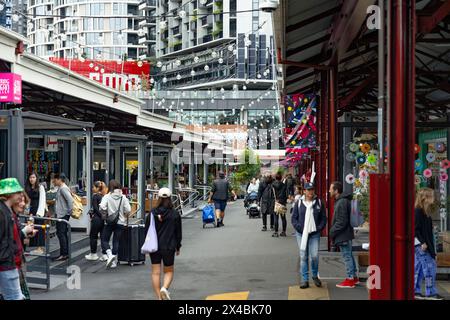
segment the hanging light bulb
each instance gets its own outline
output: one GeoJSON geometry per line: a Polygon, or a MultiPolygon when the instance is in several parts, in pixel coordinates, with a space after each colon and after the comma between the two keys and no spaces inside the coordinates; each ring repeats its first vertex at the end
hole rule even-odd
{"type": "Polygon", "coordinates": [[[67,35],[65,34],[61,34],[60,36],[62,41],[66,41],[67,39],[67,35]]]}
{"type": "Polygon", "coordinates": [[[245,46],[248,46],[246,47],[251,46],[252,42],[250,39],[247,39],[245,42],[245,46]]]}
{"type": "Polygon", "coordinates": [[[203,106],[204,105],[204,101],[202,101],[199,103],[203,106]]]}
{"type": "Polygon", "coordinates": [[[168,80],[167,77],[163,77],[163,81],[162,79],[163,83],[167,83],[168,80]]]}
{"type": "Polygon", "coordinates": [[[223,58],[219,58],[218,61],[219,64],[223,64],[224,61],[223,58]]]}
{"type": "Polygon", "coordinates": [[[181,75],[179,74],[177,74],[176,78],[177,80],[181,80],[181,75]]]}
{"type": "Polygon", "coordinates": [[[162,62],[160,61],[158,61],[157,64],[156,64],[158,68],[161,68],[162,66],[162,62]]]}
{"type": "Polygon", "coordinates": [[[103,69],[102,67],[100,70],[100,74],[101,72],[103,74],[105,71],[104,67],[103,69]]]}
{"type": "Polygon", "coordinates": [[[154,77],[150,78],[150,80],[149,80],[152,85],[154,82],[154,78],[152,78],[154,77]]]}
{"type": "Polygon", "coordinates": [[[229,45],[228,48],[228,49],[231,53],[234,49],[234,46],[233,45],[229,45]]]}
{"type": "Polygon", "coordinates": [[[196,73],[195,70],[192,70],[191,72],[191,76],[195,76],[196,73]]]}
{"type": "Polygon", "coordinates": [[[232,53],[234,54],[232,55],[237,55],[237,49],[234,49],[232,53]]]}
{"type": "Polygon", "coordinates": [[[207,65],[205,65],[204,68],[205,71],[208,71],[209,70],[209,66],[207,65]]]}
{"type": "Polygon", "coordinates": [[[194,63],[198,63],[199,62],[199,58],[200,57],[196,56],[194,58],[194,63]]]}
{"type": "Polygon", "coordinates": [[[19,20],[19,15],[18,14],[14,14],[12,15],[12,19],[14,22],[18,22],[19,20]]]}
{"type": "Polygon", "coordinates": [[[248,79],[246,79],[245,83],[248,85],[250,82],[250,80],[248,79]]]}
{"type": "Polygon", "coordinates": [[[211,100],[211,103],[214,103],[215,101],[213,97],[211,100]]]}
{"type": "Polygon", "coordinates": [[[216,58],[217,56],[217,52],[215,51],[214,50],[211,54],[212,58],[216,58]]]}
{"type": "Polygon", "coordinates": [[[95,66],[94,70],[97,71],[99,70],[99,67],[97,66],[95,66]]]}
{"type": "Polygon", "coordinates": [[[223,94],[222,96],[222,100],[225,100],[225,96],[223,94]]]}
{"type": "Polygon", "coordinates": [[[181,60],[177,59],[175,62],[175,64],[177,67],[181,65],[181,60]]]}
{"type": "Polygon", "coordinates": [[[246,89],[247,91],[247,86],[243,85],[242,89],[245,91],[246,89]]]}
{"type": "Polygon", "coordinates": [[[180,18],[182,18],[186,17],[186,11],[182,10],[180,10],[178,14],[180,18]]]}
{"type": "Polygon", "coordinates": [[[193,106],[194,106],[194,102],[191,102],[190,105],[193,106]]]}
{"type": "Polygon", "coordinates": [[[225,91],[226,90],[222,87],[220,90],[221,93],[224,93],[225,91]]]}
{"type": "Polygon", "coordinates": [[[95,65],[91,62],[89,65],[90,68],[93,68],[94,66],[95,65]]]}
{"type": "Polygon", "coordinates": [[[258,80],[259,79],[262,77],[261,74],[258,73],[257,76],[258,80]]]}
{"type": "Polygon", "coordinates": [[[139,28],[137,33],[139,37],[143,37],[145,34],[145,32],[143,28],[139,28]]]}

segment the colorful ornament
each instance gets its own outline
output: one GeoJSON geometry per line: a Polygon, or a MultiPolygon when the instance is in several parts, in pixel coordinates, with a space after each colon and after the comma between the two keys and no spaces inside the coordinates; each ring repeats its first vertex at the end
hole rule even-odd
{"type": "Polygon", "coordinates": [[[444,143],[440,142],[439,142],[435,144],[435,148],[438,153],[442,153],[446,151],[446,147],[444,143]]]}
{"type": "Polygon", "coordinates": [[[360,148],[363,153],[368,153],[371,149],[370,145],[366,143],[364,143],[360,148]]]}
{"type": "Polygon", "coordinates": [[[450,166],[450,161],[447,159],[443,160],[442,160],[440,164],[441,168],[446,169],[448,169],[450,166]]]}
{"type": "Polygon", "coordinates": [[[422,170],[423,166],[423,164],[421,160],[420,159],[416,159],[418,160],[415,160],[415,170],[418,171],[422,170]]]}
{"type": "Polygon", "coordinates": [[[440,181],[447,181],[448,179],[448,174],[446,173],[441,173],[440,176],[440,181]]]}
{"type": "Polygon", "coordinates": [[[423,176],[428,179],[429,178],[433,177],[432,176],[432,170],[428,168],[423,171],[423,176]]]}
{"type": "Polygon", "coordinates": [[[419,185],[421,182],[421,177],[419,175],[415,175],[415,185],[419,185]]]}
{"type": "Polygon", "coordinates": [[[418,154],[419,153],[421,149],[419,145],[417,144],[415,144],[414,149],[415,154],[418,154]]]}
{"type": "Polygon", "coordinates": [[[434,162],[436,159],[436,157],[434,153],[428,153],[426,156],[427,161],[430,162],[434,162]]]}
{"type": "Polygon", "coordinates": [[[355,158],[355,154],[350,152],[351,153],[347,153],[346,156],[346,160],[350,162],[353,162],[354,161],[356,157],[355,158]]]}
{"type": "Polygon", "coordinates": [[[349,150],[352,152],[357,152],[359,150],[359,146],[357,144],[353,143],[352,142],[349,146],[349,150]]]}
{"type": "Polygon", "coordinates": [[[366,162],[366,157],[362,155],[361,155],[357,157],[357,160],[358,164],[362,165],[363,164],[366,162]]]}
{"type": "Polygon", "coordinates": [[[370,163],[368,164],[375,165],[377,163],[377,159],[375,155],[373,154],[371,154],[367,156],[367,161],[370,163]]]}
{"type": "Polygon", "coordinates": [[[348,174],[345,179],[345,181],[349,184],[353,184],[355,182],[355,178],[353,174],[348,174]]]}
{"type": "Polygon", "coordinates": [[[359,173],[359,175],[360,179],[364,179],[363,180],[367,178],[369,175],[367,171],[365,170],[361,170],[359,173]]]}

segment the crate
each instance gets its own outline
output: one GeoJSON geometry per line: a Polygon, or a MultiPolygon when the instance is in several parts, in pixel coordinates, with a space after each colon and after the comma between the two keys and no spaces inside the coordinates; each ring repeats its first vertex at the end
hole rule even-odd
{"type": "Polygon", "coordinates": [[[447,231],[442,233],[443,251],[445,253],[450,253],[450,231],[447,231]]]}

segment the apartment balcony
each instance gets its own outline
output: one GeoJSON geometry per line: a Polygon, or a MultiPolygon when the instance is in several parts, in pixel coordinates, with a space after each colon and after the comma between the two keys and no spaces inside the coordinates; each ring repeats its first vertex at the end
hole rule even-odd
{"type": "Polygon", "coordinates": [[[155,9],[157,5],[157,0],[145,0],[140,2],[138,8],[140,11],[143,10],[145,11],[155,9]]]}
{"type": "Polygon", "coordinates": [[[213,36],[211,35],[207,35],[202,38],[202,43],[206,43],[211,41],[213,40],[213,36]]]}
{"type": "Polygon", "coordinates": [[[200,23],[202,27],[209,27],[213,25],[213,16],[209,15],[207,16],[205,16],[200,19],[200,23]]]}

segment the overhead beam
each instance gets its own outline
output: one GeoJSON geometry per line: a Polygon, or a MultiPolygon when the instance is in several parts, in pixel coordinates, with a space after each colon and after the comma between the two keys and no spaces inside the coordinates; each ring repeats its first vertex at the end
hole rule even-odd
{"type": "Polygon", "coordinates": [[[298,47],[292,49],[288,49],[286,53],[286,56],[289,57],[301,52],[304,50],[308,49],[317,45],[322,44],[325,42],[329,41],[329,40],[331,36],[330,34],[327,34],[323,36],[305,44],[298,47]]]}
{"type": "Polygon", "coordinates": [[[319,21],[323,19],[339,12],[342,6],[343,5],[340,5],[320,13],[316,15],[286,27],[286,33],[289,33],[295,31],[312,23],[319,21]]]}
{"type": "Polygon", "coordinates": [[[432,15],[426,16],[418,16],[418,32],[422,34],[426,34],[431,32],[440,22],[450,14],[450,0],[446,0],[440,5],[432,15]]]}

